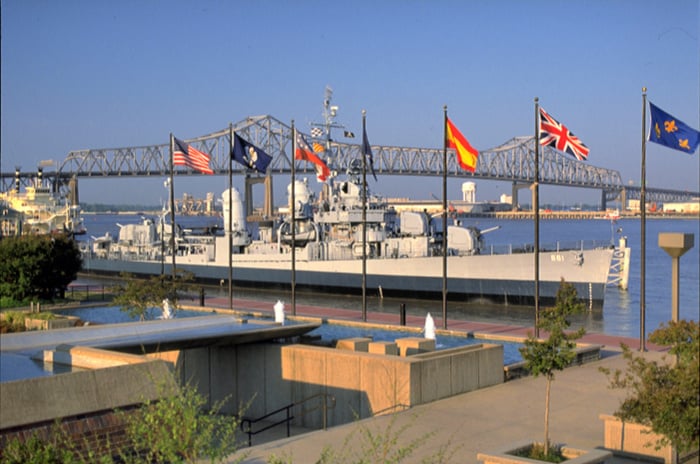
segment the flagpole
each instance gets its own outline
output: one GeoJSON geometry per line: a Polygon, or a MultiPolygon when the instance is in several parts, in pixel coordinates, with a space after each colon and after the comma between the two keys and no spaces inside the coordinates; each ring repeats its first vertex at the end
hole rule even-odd
{"type": "Polygon", "coordinates": [[[296,316],[296,297],[295,293],[296,279],[295,259],[296,255],[296,243],[295,239],[296,231],[296,219],[295,208],[296,204],[295,195],[295,170],[296,148],[296,131],[294,123],[292,119],[291,124],[292,137],[291,162],[291,197],[290,201],[291,217],[291,232],[292,236],[291,243],[291,292],[292,314],[296,316]]]}
{"type": "MultiPolygon", "coordinates": [[[[362,321],[367,322],[367,307],[366,284],[366,262],[367,258],[366,253],[366,220],[367,198],[366,165],[366,158],[367,154],[364,151],[364,146],[363,144],[362,163],[362,244],[363,248],[362,255],[362,321]]],[[[362,116],[363,138],[366,133],[366,110],[362,109],[362,116]]]]}
{"type": "Polygon", "coordinates": [[[227,229],[228,243],[228,291],[229,309],[233,310],[233,288],[232,279],[233,275],[232,250],[232,198],[233,157],[234,135],[233,126],[230,122],[229,129],[230,141],[228,175],[228,208],[229,212],[227,229]]]}
{"type": "Polygon", "coordinates": [[[645,336],[645,270],[646,264],[645,260],[646,250],[646,203],[645,199],[646,193],[645,189],[646,179],[646,105],[646,87],[642,87],[643,104],[642,119],[642,141],[641,164],[641,181],[640,202],[641,224],[641,248],[640,259],[641,263],[640,276],[640,340],[639,351],[643,352],[646,351],[645,336]]]}
{"type": "Polygon", "coordinates": [[[172,261],[172,277],[174,282],[176,275],[176,251],[175,222],[174,184],[174,137],[172,133],[170,133],[170,205],[171,227],[171,245],[172,261]]]}
{"type": "Polygon", "coordinates": [[[535,96],[535,138],[534,142],[535,146],[535,176],[533,192],[534,231],[534,281],[535,285],[534,292],[535,316],[535,337],[539,339],[539,297],[540,283],[539,240],[539,151],[539,98],[535,96]]]}
{"type": "Polygon", "coordinates": [[[444,132],[443,143],[443,168],[442,191],[442,220],[443,232],[442,255],[442,309],[443,329],[447,330],[447,202],[446,198],[447,194],[447,105],[444,105],[444,121],[443,128],[444,132]]]}

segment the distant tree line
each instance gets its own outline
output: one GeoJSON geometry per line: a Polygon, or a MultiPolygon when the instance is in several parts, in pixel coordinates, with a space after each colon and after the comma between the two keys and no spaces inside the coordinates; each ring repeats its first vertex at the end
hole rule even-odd
{"type": "Polygon", "coordinates": [[[100,213],[124,211],[156,211],[161,210],[161,206],[157,205],[142,205],[120,204],[85,203],[81,203],[81,207],[84,212],[100,213]]]}

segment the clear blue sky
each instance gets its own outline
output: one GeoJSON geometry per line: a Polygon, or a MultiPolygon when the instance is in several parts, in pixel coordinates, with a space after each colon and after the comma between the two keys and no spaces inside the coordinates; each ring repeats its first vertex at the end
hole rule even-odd
{"type": "MultiPolygon", "coordinates": [[[[334,103],[340,107],[338,121],[357,133],[361,132],[361,111],[366,108],[369,139],[372,144],[424,147],[442,147],[442,106],[447,104],[450,118],[478,150],[492,148],[515,136],[533,134],[533,98],[537,95],[543,108],[568,127],[590,148],[589,164],[620,170],[624,182],[640,182],[642,86],[648,87],[649,100],[693,127],[700,128],[700,17],[698,0],[487,0],[270,1],[2,0],[2,171],[34,168],[41,159],[61,160],[75,149],[138,146],[167,142],[170,131],[185,139],[207,134],[252,115],[269,114],[285,122],[294,119],[303,130],[320,119],[325,85],[334,88],[334,103]]],[[[647,182],[652,186],[700,191],[700,159],[650,143],[647,149],[647,182]]],[[[81,202],[157,204],[164,195],[161,179],[85,181],[81,185],[81,202]]],[[[382,177],[371,189],[386,196],[426,198],[441,192],[441,179],[382,177]]],[[[600,194],[591,190],[543,188],[541,202],[597,202],[600,194]]],[[[220,192],[227,186],[225,177],[176,181],[177,196],[186,191],[202,197],[206,191],[220,192]]],[[[477,180],[479,199],[494,199],[510,190],[509,184],[477,180]]],[[[450,183],[450,198],[459,198],[462,179],[450,183]]]]}

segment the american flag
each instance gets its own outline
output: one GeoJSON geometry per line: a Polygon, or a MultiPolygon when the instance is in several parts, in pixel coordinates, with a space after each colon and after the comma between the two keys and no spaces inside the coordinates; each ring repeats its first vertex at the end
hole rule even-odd
{"type": "Polygon", "coordinates": [[[322,136],[323,134],[323,129],[318,127],[313,127],[310,132],[312,137],[314,138],[318,138],[322,136]]]}
{"type": "Polygon", "coordinates": [[[192,168],[202,173],[209,174],[214,174],[213,170],[209,167],[210,155],[204,153],[196,149],[190,145],[174,137],[173,164],[185,166],[192,168]]]}
{"type": "Polygon", "coordinates": [[[544,146],[551,146],[563,152],[569,153],[571,155],[582,161],[587,159],[589,151],[588,147],[581,142],[579,138],[569,131],[567,127],[560,123],[547,113],[544,109],[540,107],[540,144],[544,146]]]}

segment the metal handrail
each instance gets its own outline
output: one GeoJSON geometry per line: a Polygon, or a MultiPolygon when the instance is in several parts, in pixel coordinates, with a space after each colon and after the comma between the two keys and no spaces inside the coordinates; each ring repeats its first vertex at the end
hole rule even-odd
{"type": "Polygon", "coordinates": [[[290,437],[290,426],[291,422],[295,417],[291,412],[292,408],[306,403],[316,398],[323,397],[322,405],[305,411],[302,409],[302,416],[308,414],[321,408],[323,411],[323,430],[327,429],[327,410],[335,408],[336,400],[334,396],[324,393],[319,393],[279,408],[256,419],[245,418],[241,420],[240,427],[242,431],[248,435],[248,446],[252,446],[252,436],[260,433],[282,424],[286,423],[287,437],[290,437]],[[257,430],[253,431],[253,425],[270,417],[285,411],[287,417],[257,430]],[[331,404],[327,404],[330,398],[331,404]]]}
{"type": "Polygon", "coordinates": [[[407,410],[411,408],[411,406],[406,404],[401,403],[397,403],[384,409],[372,412],[372,417],[386,414],[392,412],[399,411],[403,411],[407,410]]]}

